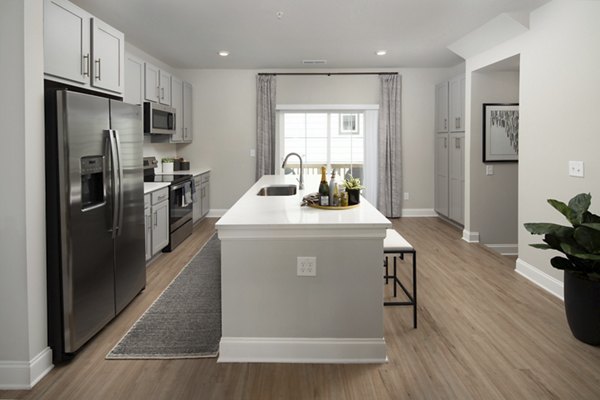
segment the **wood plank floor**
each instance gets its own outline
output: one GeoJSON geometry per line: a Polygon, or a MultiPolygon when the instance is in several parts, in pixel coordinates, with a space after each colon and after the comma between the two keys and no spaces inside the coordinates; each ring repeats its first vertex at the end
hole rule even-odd
{"type": "Polygon", "coordinates": [[[562,302],[538,288],[514,272],[514,260],[493,253],[482,246],[463,242],[459,230],[436,218],[406,218],[394,221],[394,226],[418,251],[419,327],[412,330],[411,309],[407,307],[385,307],[385,338],[388,345],[389,363],[374,365],[232,364],[217,364],[215,359],[161,360],[104,360],[107,353],[212,234],[215,220],[205,220],[194,230],[194,234],[173,253],[163,255],[148,267],[148,286],[124,312],[85,347],[70,364],[57,367],[30,391],[0,391],[1,399],[336,399],[566,399],[589,400],[600,399],[600,348],[583,344],[572,337],[567,326],[562,302]]]}

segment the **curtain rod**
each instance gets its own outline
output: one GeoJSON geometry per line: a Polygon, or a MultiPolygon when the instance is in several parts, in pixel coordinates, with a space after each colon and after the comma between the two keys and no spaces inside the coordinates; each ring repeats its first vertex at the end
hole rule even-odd
{"type": "Polygon", "coordinates": [[[319,76],[345,75],[398,75],[398,72],[328,72],[316,72],[312,73],[308,72],[303,73],[258,73],[259,76],[275,75],[275,76],[279,75],[284,76],[312,76],[310,75],[319,76]]]}

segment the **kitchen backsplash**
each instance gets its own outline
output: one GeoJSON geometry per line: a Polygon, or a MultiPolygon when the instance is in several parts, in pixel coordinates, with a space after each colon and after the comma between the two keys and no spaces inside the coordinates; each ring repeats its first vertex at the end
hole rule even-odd
{"type": "Polygon", "coordinates": [[[176,145],[167,143],[150,143],[149,135],[144,135],[143,153],[144,157],[148,157],[153,156],[158,160],[158,166],[155,170],[155,173],[159,173],[162,172],[161,159],[165,157],[172,158],[176,157],[176,145]]]}

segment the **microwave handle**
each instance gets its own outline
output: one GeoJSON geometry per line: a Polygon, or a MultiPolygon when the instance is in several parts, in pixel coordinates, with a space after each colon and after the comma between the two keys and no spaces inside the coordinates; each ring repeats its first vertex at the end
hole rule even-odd
{"type": "Polygon", "coordinates": [[[168,125],[169,129],[176,130],[176,122],[175,113],[168,113],[168,125]]]}

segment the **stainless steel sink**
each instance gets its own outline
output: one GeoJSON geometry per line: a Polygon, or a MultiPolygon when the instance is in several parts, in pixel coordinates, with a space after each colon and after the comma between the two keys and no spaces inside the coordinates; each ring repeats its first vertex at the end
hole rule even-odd
{"type": "Polygon", "coordinates": [[[274,185],[262,187],[257,194],[259,196],[289,196],[297,194],[297,186],[292,184],[290,185],[274,185]]]}

